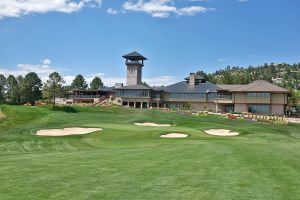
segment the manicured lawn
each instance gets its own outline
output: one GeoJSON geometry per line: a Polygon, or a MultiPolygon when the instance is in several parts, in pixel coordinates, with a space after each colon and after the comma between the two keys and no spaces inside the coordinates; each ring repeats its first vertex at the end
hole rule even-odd
{"type": "Polygon", "coordinates": [[[300,125],[274,125],[238,120],[232,120],[211,116],[190,116],[180,113],[174,113],[158,111],[117,108],[79,107],[75,110],[59,111],[51,111],[45,107],[0,106],[2,112],[6,115],[6,119],[0,119],[0,199],[110,199],[205,199],[268,199],[272,200],[281,199],[300,199],[300,125]],[[101,127],[103,131],[81,136],[51,137],[39,137],[34,135],[38,129],[72,127],[101,127]],[[223,128],[241,132],[239,136],[226,138],[206,135],[203,131],[210,128],[223,128]],[[182,139],[173,139],[159,138],[160,133],[177,132],[188,133],[190,137],[182,139]],[[132,124],[135,122],[149,122],[177,124],[171,127],[139,127],[132,124]]]}

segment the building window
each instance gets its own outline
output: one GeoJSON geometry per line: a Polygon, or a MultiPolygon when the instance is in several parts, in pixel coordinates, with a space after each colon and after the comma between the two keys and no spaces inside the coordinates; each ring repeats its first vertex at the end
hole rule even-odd
{"type": "Polygon", "coordinates": [[[117,93],[117,97],[121,97],[124,96],[124,91],[122,90],[118,90],[117,93]]]}
{"type": "Polygon", "coordinates": [[[246,96],[251,97],[261,97],[266,98],[270,97],[270,93],[256,92],[250,92],[246,94],[248,95],[246,96]]]}
{"type": "Polygon", "coordinates": [[[174,103],[170,103],[168,106],[169,108],[174,109],[188,109],[191,107],[187,104],[174,103]]]}
{"type": "Polygon", "coordinates": [[[173,99],[206,99],[206,94],[204,93],[170,93],[170,98],[173,99]]]}
{"type": "Polygon", "coordinates": [[[209,93],[208,95],[208,99],[211,99],[209,100],[217,98],[217,93],[209,93]]]}
{"type": "Polygon", "coordinates": [[[157,99],[161,98],[161,94],[159,93],[151,93],[151,98],[156,98],[157,99]]]}
{"type": "Polygon", "coordinates": [[[149,97],[149,91],[147,90],[118,90],[117,93],[117,97],[149,97]]]}
{"type": "Polygon", "coordinates": [[[252,104],[248,106],[248,112],[255,113],[266,114],[270,113],[270,107],[271,106],[267,105],[252,104]]]}
{"type": "Polygon", "coordinates": [[[148,91],[143,90],[140,94],[140,96],[144,97],[148,97],[149,96],[148,91]]]}
{"type": "Polygon", "coordinates": [[[216,98],[231,99],[232,99],[232,93],[224,92],[219,92],[218,94],[217,92],[217,97],[216,98]]]}

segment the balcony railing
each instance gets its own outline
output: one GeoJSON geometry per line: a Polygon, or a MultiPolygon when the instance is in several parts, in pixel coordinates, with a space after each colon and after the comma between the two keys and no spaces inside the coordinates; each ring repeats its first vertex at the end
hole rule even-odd
{"type": "Polygon", "coordinates": [[[100,95],[70,95],[69,98],[72,99],[90,99],[93,98],[91,99],[99,98],[102,96],[100,95]]]}
{"type": "Polygon", "coordinates": [[[130,64],[136,64],[143,65],[143,62],[139,61],[126,61],[126,64],[132,65],[130,64]]]}
{"type": "Polygon", "coordinates": [[[214,98],[225,99],[232,99],[232,95],[225,95],[219,94],[214,98]]]}

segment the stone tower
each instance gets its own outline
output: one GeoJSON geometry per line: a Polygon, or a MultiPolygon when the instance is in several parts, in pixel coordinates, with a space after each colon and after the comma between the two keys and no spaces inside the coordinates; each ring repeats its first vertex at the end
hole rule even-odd
{"type": "Polygon", "coordinates": [[[135,85],[139,85],[142,84],[142,68],[144,65],[144,60],[147,60],[147,58],[146,58],[137,52],[135,52],[137,51],[133,52],[123,56],[122,57],[126,59],[126,61],[125,63],[127,67],[127,86],[135,85]]]}

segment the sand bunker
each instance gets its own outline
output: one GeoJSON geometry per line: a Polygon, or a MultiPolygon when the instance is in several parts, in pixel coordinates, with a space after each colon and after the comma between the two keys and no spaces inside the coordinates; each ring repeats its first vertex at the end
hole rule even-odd
{"type": "Polygon", "coordinates": [[[135,125],[140,126],[145,126],[160,127],[169,127],[172,125],[168,124],[158,124],[154,123],[146,122],[144,123],[134,123],[135,125]]]}
{"type": "Polygon", "coordinates": [[[185,138],[189,136],[187,134],[179,133],[168,133],[170,134],[166,134],[159,136],[162,138],[185,138]]]}
{"type": "Polygon", "coordinates": [[[236,136],[240,134],[237,132],[231,132],[230,130],[222,129],[212,129],[208,130],[205,130],[206,133],[211,135],[220,136],[236,136]]]}
{"type": "Polygon", "coordinates": [[[83,128],[76,127],[72,128],[56,129],[41,130],[37,131],[36,135],[41,136],[59,136],[76,135],[81,135],[90,133],[103,130],[104,129],[98,128],[83,128]]]}
{"type": "Polygon", "coordinates": [[[0,120],[5,118],[5,115],[1,112],[1,108],[0,110],[0,120]]]}

